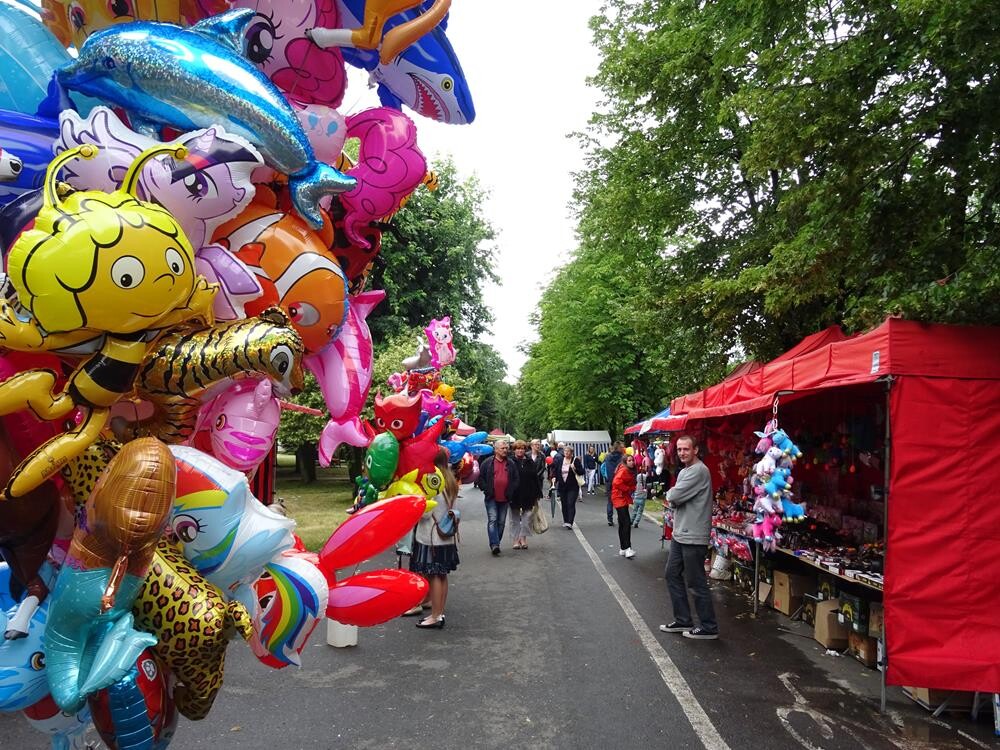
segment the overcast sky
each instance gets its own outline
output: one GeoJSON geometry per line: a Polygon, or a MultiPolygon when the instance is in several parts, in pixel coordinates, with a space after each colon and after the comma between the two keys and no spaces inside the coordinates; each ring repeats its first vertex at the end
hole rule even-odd
{"type": "MultiPolygon", "coordinates": [[[[582,167],[582,154],[575,140],[565,136],[585,128],[598,94],[586,86],[585,79],[596,71],[598,60],[587,21],[600,10],[600,0],[569,0],[565,2],[454,0],[447,31],[471,88],[477,115],[472,125],[444,126],[409,112],[417,124],[419,145],[429,158],[450,152],[462,176],[476,174],[491,195],[484,212],[498,232],[495,266],[501,279],[500,286],[487,288],[486,299],[495,316],[492,336],[484,339],[493,344],[508,363],[507,380],[514,382],[525,359],[517,350],[518,344],[534,335],[527,318],[537,306],[543,284],[551,277],[552,268],[565,262],[576,241],[568,207],[573,186],[572,172],[582,167]]],[[[351,113],[378,100],[364,90],[363,79],[352,79],[341,111],[351,113]]]]}

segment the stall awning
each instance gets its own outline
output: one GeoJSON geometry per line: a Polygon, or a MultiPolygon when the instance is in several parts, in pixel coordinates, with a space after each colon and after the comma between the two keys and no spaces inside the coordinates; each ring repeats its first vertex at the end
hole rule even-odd
{"type": "Polygon", "coordinates": [[[670,409],[668,408],[661,412],[643,421],[626,428],[624,432],[627,435],[639,435],[658,432],[672,432],[680,430],[684,428],[687,422],[687,415],[681,415],[675,416],[670,414],[670,409]]]}
{"type": "Polygon", "coordinates": [[[671,412],[676,415],[686,414],[689,421],[756,411],[768,407],[777,393],[813,390],[873,381],[888,375],[1000,379],[1000,329],[991,327],[957,326],[930,324],[891,318],[870,332],[848,338],[835,326],[808,337],[783,355],[746,374],[725,380],[707,389],[676,398],[670,403],[671,412]]]}

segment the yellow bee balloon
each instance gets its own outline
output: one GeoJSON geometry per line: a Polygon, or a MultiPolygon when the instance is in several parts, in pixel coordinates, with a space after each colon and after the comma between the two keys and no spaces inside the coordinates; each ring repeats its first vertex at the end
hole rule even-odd
{"type": "Polygon", "coordinates": [[[59,200],[55,182],[59,169],[74,158],[94,158],[99,150],[91,144],[61,152],[49,165],[46,175],[43,204],[32,229],[24,232],[12,246],[7,263],[7,275],[30,319],[23,320],[6,301],[0,303],[0,347],[24,351],[59,350],[99,337],[101,348],[78,365],[61,391],[55,392],[56,374],[49,370],[26,370],[0,383],[0,416],[27,408],[44,420],[62,419],[78,406],[83,417],[75,427],[43,444],[14,471],[3,496],[15,498],[38,486],[95,441],[106,423],[109,407],[130,389],[150,342],[159,330],[193,319],[212,323],[211,308],[216,288],[194,272],[194,251],[177,221],[160,206],[140,201],[134,193],[139,174],[149,159],[166,154],[182,159],[186,154],[184,147],[160,145],[145,150],[128,169],[121,188],[113,192],[79,191],[59,200]]]}

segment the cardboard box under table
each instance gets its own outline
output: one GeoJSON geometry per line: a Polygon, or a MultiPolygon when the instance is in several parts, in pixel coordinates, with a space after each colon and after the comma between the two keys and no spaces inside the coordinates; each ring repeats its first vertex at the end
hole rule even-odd
{"type": "Polygon", "coordinates": [[[774,609],[790,616],[794,614],[802,606],[804,593],[814,591],[815,581],[810,577],[779,571],[774,571],[773,576],[774,581],[772,603],[774,609]]]}
{"type": "Polygon", "coordinates": [[[849,629],[838,620],[839,601],[834,599],[816,603],[815,613],[814,636],[815,640],[828,649],[841,650],[848,648],[848,641],[849,629]]]}
{"type": "Polygon", "coordinates": [[[855,632],[867,635],[868,631],[868,601],[859,597],[843,592],[841,592],[839,597],[840,605],[841,621],[855,632]]]}
{"type": "Polygon", "coordinates": [[[877,640],[866,635],[854,632],[850,632],[848,638],[849,651],[856,659],[872,669],[877,665],[877,640]]]}

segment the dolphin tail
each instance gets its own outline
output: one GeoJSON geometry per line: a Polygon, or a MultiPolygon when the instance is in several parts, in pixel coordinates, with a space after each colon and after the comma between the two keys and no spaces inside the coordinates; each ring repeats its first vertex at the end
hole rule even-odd
{"type": "Polygon", "coordinates": [[[323,218],[319,210],[319,201],[323,196],[340,194],[352,190],[356,185],[356,179],[346,175],[327,164],[316,162],[309,168],[289,177],[289,186],[293,204],[300,215],[314,230],[323,226],[323,218]]]}

